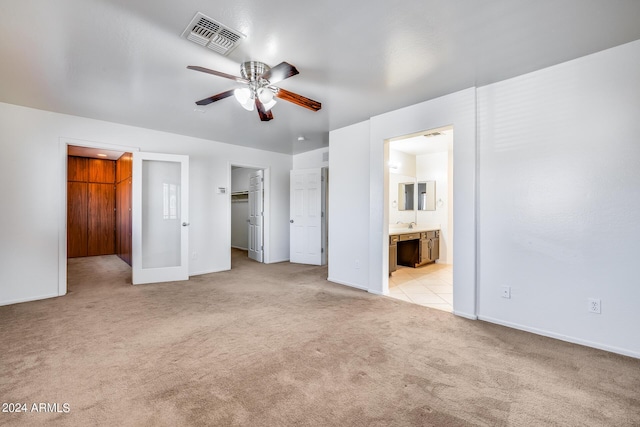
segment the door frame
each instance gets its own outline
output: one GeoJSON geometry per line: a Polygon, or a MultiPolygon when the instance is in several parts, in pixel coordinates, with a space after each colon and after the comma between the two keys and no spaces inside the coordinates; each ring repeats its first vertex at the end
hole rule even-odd
{"type": "Polygon", "coordinates": [[[67,291],[67,185],[68,173],[67,169],[68,155],[68,145],[116,151],[131,152],[131,153],[140,151],[140,147],[134,147],[76,139],[64,137],[59,137],[58,149],[60,172],[59,176],[62,196],[58,210],[59,223],[58,228],[58,296],[66,295],[67,291]]]}
{"type": "Polygon", "coordinates": [[[262,170],[264,179],[263,192],[264,213],[263,218],[263,263],[267,264],[271,263],[270,248],[270,223],[271,199],[270,194],[271,182],[270,184],[271,171],[269,166],[256,164],[229,161],[227,164],[227,181],[229,184],[227,193],[227,234],[226,238],[228,243],[229,250],[228,255],[229,269],[231,269],[231,212],[232,206],[231,201],[232,167],[246,168],[251,169],[262,170]]]}

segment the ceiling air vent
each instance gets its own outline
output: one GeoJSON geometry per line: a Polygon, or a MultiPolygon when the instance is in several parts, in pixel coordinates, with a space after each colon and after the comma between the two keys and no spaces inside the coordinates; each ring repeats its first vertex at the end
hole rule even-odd
{"type": "Polygon", "coordinates": [[[238,31],[231,29],[199,12],[198,11],[181,36],[189,40],[223,55],[228,55],[246,36],[238,31]]]}
{"type": "Polygon", "coordinates": [[[439,132],[435,131],[437,132],[434,132],[423,135],[424,137],[429,138],[439,136],[445,135],[443,133],[439,132]]]}

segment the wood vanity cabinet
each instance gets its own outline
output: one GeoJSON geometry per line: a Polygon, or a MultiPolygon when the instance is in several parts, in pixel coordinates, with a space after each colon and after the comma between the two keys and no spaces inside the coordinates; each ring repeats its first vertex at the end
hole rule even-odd
{"type": "Polygon", "coordinates": [[[434,262],[439,258],[439,230],[423,232],[421,234],[420,242],[419,261],[416,266],[434,262]]]}
{"type": "Polygon", "coordinates": [[[390,235],[389,238],[389,275],[397,270],[397,243],[400,237],[396,235],[390,235]]]}
{"type": "Polygon", "coordinates": [[[439,257],[439,230],[427,231],[401,234],[389,236],[389,274],[397,270],[398,265],[408,266],[415,268],[430,263],[435,262],[439,257]]]}

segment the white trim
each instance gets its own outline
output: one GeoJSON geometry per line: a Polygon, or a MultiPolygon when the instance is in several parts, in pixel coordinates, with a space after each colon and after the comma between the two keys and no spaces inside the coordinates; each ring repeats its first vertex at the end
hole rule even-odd
{"type": "Polygon", "coordinates": [[[478,320],[478,316],[477,316],[474,314],[472,314],[464,312],[454,310],[452,313],[457,316],[465,318],[472,320],[478,320]]]}
{"type": "Polygon", "coordinates": [[[368,289],[367,288],[344,281],[333,279],[329,277],[328,279],[327,277],[327,281],[337,284],[346,286],[369,292],[370,292],[374,293],[368,289]]]}
{"type": "Polygon", "coordinates": [[[61,169],[59,177],[61,184],[61,195],[62,195],[58,209],[59,214],[58,237],[58,296],[64,296],[67,292],[67,185],[68,173],[67,169],[68,147],[70,145],[116,151],[131,152],[131,153],[140,151],[140,147],[132,147],[106,143],[82,140],[65,137],[59,137],[59,158],[61,169]]]}
{"type": "Polygon", "coordinates": [[[520,330],[538,335],[544,336],[575,344],[581,345],[631,357],[638,359],[640,359],[640,352],[607,345],[591,341],[556,333],[541,329],[526,326],[516,323],[506,321],[486,316],[479,315],[477,319],[484,321],[520,330]]]}
{"type": "Polygon", "coordinates": [[[231,248],[233,248],[241,250],[247,250],[248,252],[248,248],[236,246],[235,245],[231,245],[231,248]]]}
{"type": "Polygon", "coordinates": [[[209,270],[194,272],[190,272],[189,274],[189,278],[196,276],[208,274],[217,273],[228,271],[230,271],[227,269],[217,269],[213,270],[209,270]]]}
{"type": "MultiPolygon", "coordinates": [[[[227,163],[228,202],[227,217],[227,242],[231,243],[231,196],[232,174],[232,167],[246,168],[253,169],[262,170],[264,179],[263,188],[264,203],[263,207],[264,211],[263,220],[263,263],[268,264],[275,263],[283,261],[274,261],[270,259],[270,252],[271,241],[270,237],[271,209],[271,188],[270,177],[271,167],[269,166],[239,162],[229,161],[227,163]]],[[[229,267],[231,270],[231,254],[229,250],[229,267]]]]}
{"type": "Polygon", "coordinates": [[[37,296],[12,300],[4,301],[0,302],[0,306],[4,306],[9,305],[21,303],[34,301],[52,298],[54,298],[62,295],[54,294],[45,294],[43,295],[37,296]]]}
{"type": "Polygon", "coordinates": [[[268,262],[265,261],[264,263],[267,264],[272,264],[284,262],[289,262],[290,260],[289,258],[285,258],[283,259],[279,259],[271,260],[268,262]]]}
{"type": "Polygon", "coordinates": [[[367,288],[367,292],[368,292],[375,295],[384,296],[389,296],[390,294],[391,293],[387,290],[386,292],[384,291],[381,292],[376,290],[368,289],[367,288]]]}

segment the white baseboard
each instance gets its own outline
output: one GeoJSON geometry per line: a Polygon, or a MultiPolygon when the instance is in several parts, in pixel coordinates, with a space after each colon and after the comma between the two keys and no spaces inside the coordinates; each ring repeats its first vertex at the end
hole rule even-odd
{"type": "Polygon", "coordinates": [[[44,294],[46,295],[37,296],[33,297],[23,298],[5,301],[0,301],[0,306],[9,305],[27,302],[40,300],[52,298],[60,296],[61,295],[55,294],[44,294]]]}
{"type": "Polygon", "coordinates": [[[268,262],[263,262],[266,264],[271,264],[284,262],[288,262],[291,260],[288,258],[284,258],[286,259],[279,259],[281,260],[275,259],[277,260],[271,260],[268,262]]]}
{"type": "Polygon", "coordinates": [[[248,248],[237,246],[231,245],[231,248],[235,248],[236,249],[248,251],[248,248]]]}
{"type": "Polygon", "coordinates": [[[332,277],[328,277],[327,280],[334,283],[350,287],[366,291],[370,291],[365,287],[364,287],[347,282],[331,278],[332,277]]]}
{"type": "Polygon", "coordinates": [[[367,289],[367,292],[377,295],[384,296],[388,296],[389,294],[389,292],[378,291],[378,290],[367,289]]]}
{"type": "Polygon", "coordinates": [[[466,318],[472,320],[478,320],[478,316],[474,314],[471,314],[454,310],[453,313],[453,314],[457,316],[466,318]]]}
{"type": "Polygon", "coordinates": [[[191,272],[189,273],[189,277],[196,276],[213,273],[216,273],[230,270],[230,268],[227,268],[223,269],[218,269],[201,271],[195,272],[191,272]]]}
{"type": "Polygon", "coordinates": [[[484,321],[540,335],[572,343],[594,348],[631,357],[640,359],[640,352],[622,348],[611,346],[604,344],[573,337],[544,330],[530,327],[511,322],[501,320],[485,316],[478,316],[478,319],[484,321]]]}

